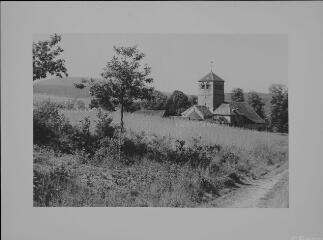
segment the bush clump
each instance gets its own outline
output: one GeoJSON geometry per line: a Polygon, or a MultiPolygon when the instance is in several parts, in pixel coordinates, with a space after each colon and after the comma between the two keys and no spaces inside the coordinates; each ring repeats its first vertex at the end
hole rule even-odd
{"type": "Polygon", "coordinates": [[[209,166],[213,159],[215,155],[217,155],[221,148],[219,145],[212,145],[210,146],[200,143],[198,139],[194,140],[192,145],[188,145],[184,140],[176,140],[174,141],[165,137],[159,137],[155,135],[149,138],[142,134],[133,134],[129,136],[124,140],[122,148],[124,154],[133,156],[137,155],[141,156],[145,156],[150,159],[161,162],[168,162],[183,165],[187,164],[195,168],[200,167],[205,168],[209,166]]]}
{"type": "Polygon", "coordinates": [[[50,146],[56,150],[60,150],[60,140],[61,136],[68,132],[70,132],[72,128],[68,121],[63,115],[59,113],[59,109],[57,105],[47,101],[35,107],[33,111],[33,138],[34,144],[39,145],[50,146]]]}
{"type": "Polygon", "coordinates": [[[35,145],[50,147],[56,151],[71,154],[76,151],[83,151],[92,156],[96,150],[100,148],[99,144],[101,139],[114,137],[115,132],[115,128],[112,124],[112,118],[100,111],[98,113],[98,119],[94,133],[91,129],[91,124],[90,119],[86,116],[77,126],[72,126],[62,113],[60,113],[60,108],[55,104],[48,101],[35,106],[33,114],[33,127],[34,135],[33,137],[35,145]]]}

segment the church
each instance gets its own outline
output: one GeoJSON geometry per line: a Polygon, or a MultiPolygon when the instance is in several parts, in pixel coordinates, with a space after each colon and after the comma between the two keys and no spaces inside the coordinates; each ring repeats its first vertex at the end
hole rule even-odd
{"type": "Polygon", "coordinates": [[[218,76],[212,71],[198,81],[198,104],[193,106],[186,110],[182,113],[182,117],[187,118],[191,120],[204,120],[226,125],[259,130],[263,130],[266,128],[266,124],[264,120],[258,115],[248,103],[244,102],[226,102],[224,92],[224,80],[218,76]]]}

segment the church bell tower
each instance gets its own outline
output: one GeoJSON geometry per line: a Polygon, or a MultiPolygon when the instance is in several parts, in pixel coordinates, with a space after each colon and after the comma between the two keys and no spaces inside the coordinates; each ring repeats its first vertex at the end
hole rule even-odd
{"type": "Polygon", "coordinates": [[[206,106],[212,111],[214,110],[224,102],[224,80],[220,78],[220,77],[213,73],[212,66],[211,64],[211,72],[198,81],[198,105],[201,105],[206,106]]]}

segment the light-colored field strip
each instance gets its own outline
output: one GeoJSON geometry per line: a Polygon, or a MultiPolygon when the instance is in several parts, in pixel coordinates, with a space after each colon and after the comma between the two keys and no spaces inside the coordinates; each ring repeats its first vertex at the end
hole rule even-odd
{"type": "MultiPolygon", "coordinates": [[[[189,141],[193,138],[201,138],[201,141],[210,144],[219,144],[223,146],[235,146],[236,148],[251,149],[260,145],[264,145],[270,148],[274,147],[278,149],[284,149],[288,148],[288,136],[281,134],[248,130],[204,122],[192,121],[158,117],[160,116],[149,116],[142,114],[131,113],[133,114],[126,113],[124,117],[125,121],[125,127],[129,130],[137,132],[144,132],[147,134],[154,134],[161,136],[172,137],[178,139],[183,139],[189,141]]],[[[97,111],[82,111],[64,110],[63,112],[70,120],[72,124],[76,124],[81,120],[88,117],[95,122],[97,111]]],[[[119,124],[119,113],[114,111],[111,115],[115,124],[119,124]]]]}

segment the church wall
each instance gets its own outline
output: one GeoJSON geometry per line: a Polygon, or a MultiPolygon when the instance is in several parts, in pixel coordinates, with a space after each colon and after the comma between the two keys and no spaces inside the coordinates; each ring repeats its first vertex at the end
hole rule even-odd
{"type": "MultiPolygon", "coordinates": [[[[201,88],[201,83],[198,84],[198,105],[205,105],[209,107],[209,108],[213,110],[213,86],[212,82],[208,82],[209,87],[207,89],[204,85],[204,89],[201,88]]],[[[205,82],[202,83],[205,84],[207,83],[205,82]]]]}
{"type": "Polygon", "coordinates": [[[214,93],[213,105],[214,109],[213,110],[217,108],[219,106],[224,102],[224,82],[215,82],[213,91],[214,93]]]}

